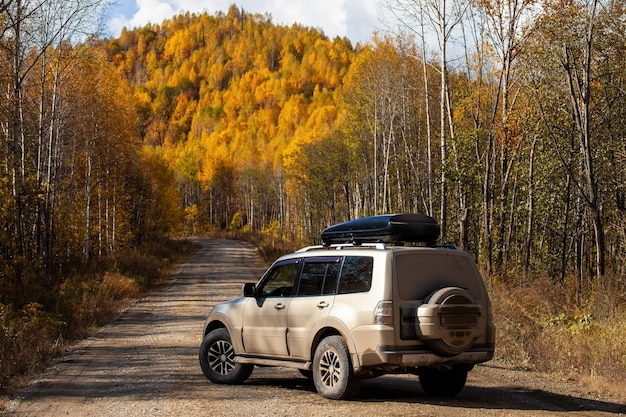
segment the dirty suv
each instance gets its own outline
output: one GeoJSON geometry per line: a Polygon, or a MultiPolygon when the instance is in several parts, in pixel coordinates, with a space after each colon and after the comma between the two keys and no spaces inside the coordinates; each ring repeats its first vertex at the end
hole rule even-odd
{"type": "Polygon", "coordinates": [[[417,214],[398,214],[367,217],[331,226],[322,233],[322,245],[307,247],[278,259],[256,283],[243,284],[243,297],[216,305],[206,320],[199,356],[202,371],[211,382],[223,384],[239,384],[249,377],[255,365],[294,368],[313,380],[316,389],[324,398],[345,399],[356,394],[361,380],[390,373],[408,373],[417,375],[424,391],[431,395],[454,396],[464,388],[468,372],[476,365],[493,358],[495,334],[491,306],[484,282],[469,254],[450,246],[436,246],[435,242],[439,235],[439,225],[430,217],[417,214]]]}

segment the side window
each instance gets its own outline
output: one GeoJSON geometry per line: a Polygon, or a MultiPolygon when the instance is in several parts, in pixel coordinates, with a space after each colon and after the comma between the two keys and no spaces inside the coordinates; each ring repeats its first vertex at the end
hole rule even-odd
{"type": "Polygon", "coordinates": [[[310,296],[326,294],[336,294],[337,281],[340,269],[340,258],[319,258],[305,261],[302,270],[298,287],[298,296],[310,296]]]}
{"type": "Polygon", "coordinates": [[[339,274],[341,269],[341,263],[337,262],[329,265],[326,275],[322,292],[323,295],[330,294],[337,294],[337,286],[339,278],[339,274]]]}
{"type": "Polygon", "coordinates": [[[343,294],[363,292],[366,292],[370,290],[372,281],[373,261],[372,257],[353,256],[345,257],[340,279],[338,293],[343,294]]]}
{"type": "Polygon", "coordinates": [[[328,264],[324,263],[304,263],[302,274],[301,276],[297,294],[300,296],[315,295],[321,295],[328,264]]]}
{"type": "Polygon", "coordinates": [[[277,265],[269,272],[267,277],[263,282],[258,294],[264,297],[273,297],[288,296],[292,294],[294,283],[298,273],[299,265],[298,261],[293,261],[277,265]]]}

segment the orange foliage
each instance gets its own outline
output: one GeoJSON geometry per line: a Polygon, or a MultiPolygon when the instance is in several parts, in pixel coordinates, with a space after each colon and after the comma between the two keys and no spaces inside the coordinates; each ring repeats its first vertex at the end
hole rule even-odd
{"type": "MultiPolygon", "coordinates": [[[[228,166],[238,170],[266,166],[280,169],[283,151],[293,138],[298,126],[310,131],[327,130],[337,115],[330,92],[339,89],[355,53],[347,40],[330,40],[317,30],[294,25],[290,27],[274,25],[268,16],[248,14],[232,6],[227,14],[183,14],[158,25],[151,25],[131,32],[125,31],[119,41],[112,41],[109,46],[113,62],[124,69],[143,106],[152,98],[150,111],[145,113],[143,123],[147,143],[165,147],[188,147],[201,153],[196,180],[208,187],[219,167],[228,166]],[[146,74],[138,79],[131,74],[146,74]]],[[[184,166],[177,158],[190,153],[182,151],[165,153],[171,167],[184,166]]]]}

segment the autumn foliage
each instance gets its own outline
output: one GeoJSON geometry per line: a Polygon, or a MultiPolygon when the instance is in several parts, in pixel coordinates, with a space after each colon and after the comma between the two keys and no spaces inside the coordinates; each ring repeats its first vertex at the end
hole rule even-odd
{"type": "Polygon", "coordinates": [[[337,117],[338,94],[355,52],[347,39],[330,40],[317,30],[296,25],[289,27],[274,25],[269,17],[249,14],[233,7],[225,14],[180,15],[162,24],[122,33],[119,39],[104,43],[112,60],[125,74],[133,88],[139,110],[141,130],[145,141],[166,161],[177,176],[189,223],[202,225],[203,230],[210,227],[225,228],[239,212],[246,226],[257,232],[275,220],[285,221],[291,214],[284,196],[286,185],[283,160],[285,150],[295,142],[305,141],[312,135],[319,137],[330,130],[337,117]]]}

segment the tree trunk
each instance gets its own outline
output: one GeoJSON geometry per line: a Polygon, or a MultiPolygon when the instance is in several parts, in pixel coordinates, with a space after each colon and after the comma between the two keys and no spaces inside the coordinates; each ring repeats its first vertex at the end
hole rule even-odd
{"type": "Polygon", "coordinates": [[[446,123],[447,112],[446,114],[447,80],[446,41],[446,16],[445,12],[446,8],[446,0],[440,0],[440,19],[439,23],[441,48],[441,83],[440,106],[440,170],[440,214],[441,236],[444,241],[446,236],[447,213],[446,209],[447,205],[447,182],[446,164],[447,156],[446,129],[447,121],[446,123]]]}
{"type": "Polygon", "coordinates": [[[427,147],[428,193],[428,210],[427,214],[433,217],[434,183],[433,150],[432,141],[432,129],[430,115],[430,100],[429,81],[427,69],[426,43],[425,36],[423,6],[420,9],[420,19],[422,54],[422,67],[423,73],[425,110],[427,137],[427,147]]]}
{"type": "Polygon", "coordinates": [[[592,4],[588,19],[588,25],[584,44],[582,69],[576,68],[576,61],[573,55],[572,47],[564,44],[563,51],[564,60],[563,65],[566,73],[574,122],[576,126],[582,155],[584,183],[583,187],[585,200],[593,226],[596,251],[596,277],[599,283],[605,272],[605,238],[600,205],[598,195],[598,188],[593,165],[593,151],[591,141],[590,119],[591,113],[590,105],[592,68],[592,51],[594,44],[596,9],[598,1],[596,0],[592,4]]]}
{"type": "Polygon", "coordinates": [[[523,265],[524,275],[524,281],[528,278],[530,267],[534,227],[534,212],[535,208],[534,193],[535,184],[534,183],[534,173],[535,151],[538,137],[534,137],[531,146],[529,158],[528,183],[527,210],[527,224],[524,249],[524,261],[523,265]]]}

